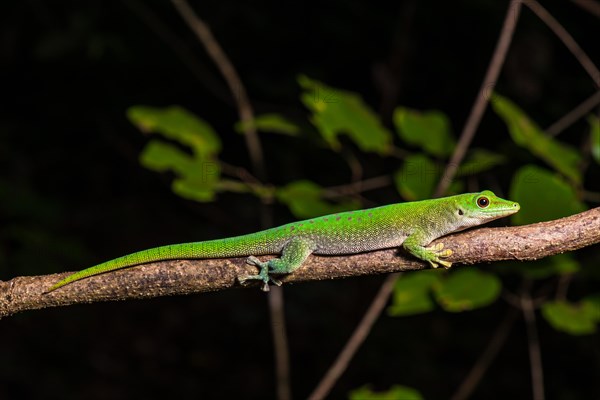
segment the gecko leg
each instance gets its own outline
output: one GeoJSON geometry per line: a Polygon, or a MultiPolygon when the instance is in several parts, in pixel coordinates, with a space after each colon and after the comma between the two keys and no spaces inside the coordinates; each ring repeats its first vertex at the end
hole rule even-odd
{"type": "Polygon", "coordinates": [[[427,250],[434,253],[438,258],[438,263],[442,265],[446,268],[450,268],[452,264],[451,262],[443,260],[440,260],[440,258],[445,258],[451,256],[454,252],[450,249],[444,249],[444,244],[440,242],[435,245],[426,247],[424,248],[427,250]]]}
{"type": "Polygon", "coordinates": [[[438,243],[435,245],[426,247],[423,245],[423,241],[427,242],[427,240],[423,238],[418,234],[415,233],[407,237],[403,244],[403,246],[409,253],[418,258],[429,263],[434,268],[438,268],[440,264],[446,268],[450,268],[453,264],[451,262],[443,260],[442,258],[448,257],[454,253],[449,249],[444,249],[444,243],[438,243]]]}
{"type": "Polygon", "coordinates": [[[262,291],[269,291],[269,282],[280,286],[282,281],[272,278],[270,274],[280,275],[281,274],[288,274],[299,268],[306,259],[314,250],[314,246],[311,240],[299,238],[293,238],[283,247],[280,258],[273,259],[263,262],[253,256],[248,257],[246,263],[259,267],[261,271],[256,275],[239,276],[238,281],[242,284],[249,280],[259,280],[263,282],[262,291]]]}

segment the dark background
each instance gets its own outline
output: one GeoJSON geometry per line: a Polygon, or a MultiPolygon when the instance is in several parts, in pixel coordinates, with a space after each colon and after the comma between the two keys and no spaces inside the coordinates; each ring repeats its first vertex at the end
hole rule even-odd
{"type": "MultiPolygon", "coordinates": [[[[201,204],[181,199],[170,191],[171,176],[145,170],[137,159],[148,139],[126,120],[125,110],[132,105],[184,105],[214,126],[225,144],[221,159],[250,168],[243,137],[231,129],[238,117],[232,98],[218,71],[168,1],[124,2],[33,0],[0,4],[0,279],[75,270],[137,250],[159,245],[223,237],[253,231],[259,227],[259,201],[250,195],[224,194],[215,203],[201,204]],[[169,34],[148,19],[148,8],[178,38],[175,45],[161,40],[169,34]],[[183,46],[184,57],[176,54],[176,46],[183,46]]],[[[295,77],[302,73],[337,87],[359,92],[389,126],[393,107],[400,105],[421,109],[441,109],[450,116],[455,132],[460,132],[478,91],[509,3],[504,1],[411,1],[250,2],[218,1],[191,2],[194,8],[209,25],[241,75],[257,112],[278,112],[303,125],[309,124],[295,77]]],[[[257,290],[234,290],[194,296],[77,306],[28,312],[0,321],[0,399],[269,398],[274,396],[272,342],[265,294],[257,290]]],[[[343,399],[349,391],[370,382],[379,391],[398,383],[418,389],[428,399],[446,398],[456,389],[488,341],[508,305],[501,303],[465,314],[432,313],[406,318],[382,317],[330,397],[343,399]]],[[[311,391],[339,351],[380,285],[382,276],[288,286],[285,291],[294,396],[301,399],[311,391]]],[[[564,45],[525,7],[498,85],[498,91],[516,102],[542,126],[548,126],[594,92],[591,80],[564,45]]],[[[547,398],[580,399],[600,398],[598,334],[578,338],[558,332],[539,319],[547,398]]],[[[347,183],[351,175],[343,156],[307,140],[269,134],[262,138],[270,181],[276,185],[307,177],[325,186],[347,183]]],[[[519,321],[499,357],[476,391],[475,399],[529,398],[531,391],[525,329],[519,321]]],[[[598,64],[599,20],[569,1],[543,2],[598,64]]],[[[476,146],[493,148],[507,142],[506,127],[488,111],[475,139],[476,146]]],[[[397,161],[362,155],[366,177],[394,171],[397,161]]],[[[376,205],[400,200],[393,187],[364,194],[376,205]]],[[[584,137],[583,120],[562,134],[561,139],[579,147],[584,137]]],[[[274,206],[276,224],[294,219],[285,207],[274,206]]],[[[512,173],[510,166],[496,177],[506,191],[512,173]]],[[[507,275],[505,285],[517,287],[518,279],[507,275]]],[[[512,161],[516,166],[523,155],[517,150],[512,161]]]]}

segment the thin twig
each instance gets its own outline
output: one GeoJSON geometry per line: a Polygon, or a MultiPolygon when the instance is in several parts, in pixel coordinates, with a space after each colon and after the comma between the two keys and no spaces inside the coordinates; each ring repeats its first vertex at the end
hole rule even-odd
{"type": "Polygon", "coordinates": [[[532,382],[533,400],[544,400],[545,396],[544,391],[544,383],[541,351],[536,323],[535,308],[529,293],[524,293],[521,297],[521,308],[525,322],[527,334],[531,373],[532,382]]]}
{"type": "Polygon", "coordinates": [[[600,193],[596,192],[587,191],[583,191],[582,194],[583,199],[586,201],[591,202],[600,203],[600,193]]]}
{"type": "Polygon", "coordinates": [[[352,151],[352,150],[344,148],[343,153],[342,151],[343,157],[351,171],[351,183],[355,183],[361,180],[363,175],[363,168],[356,156],[352,151]]]}
{"type": "MultiPolygon", "coordinates": [[[[278,400],[292,400],[291,385],[291,373],[289,349],[287,336],[284,300],[284,288],[275,286],[271,288],[268,297],[268,305],[272,331],[275,362],[276,388],[278,400]]],[[[264,198],[261,206],[262,224],[271,227],[273,224],[272,215],[264,198]]]]}
{"type": "Polygon", "coordinates": [[[567,295],[569,287],[573,277],[573,274],[567,274],[559,276],[556,290],[555,299],[557,300],[564,301],[567,299],[567,295]]]}
{"type": "Polygon", "coordinates": [[[237,166],[221,161],[219,161],[220,166],[223,173],[228,174],[231,176],[234,176],[244,183],[254,185],[263,185],[263,183],[256,177],[249,172],[246,168],[237,166]]]}
{"type": "Polygon", "coordinates": [[[546,129],[545,131],[548,135],[555,136],[563,131],[585,115],[589,112],[596,106],[600,103],[600,91],[595,92],[595,93],[580,104],[546,129]]]}
{"type": "Polygon", "coordinates": [[[356,194],[362,192],[373,190],[389,186],[392,182],[392,178],[388,175],[384,175],[376,177],[369,178],[359,181],[353,182],[349,184],[329,187],[324,189],[324,197],[327,198],[356,194]]]}
{"type": "Polygon", "coordinates": [[[553,31],[571,52],[590,76],[595,84],[597,89],[600,88],[600,72],[596,66],[574,39],[560,23],[540,4],[534,0],[527,0],[523,2],[530,9],[553,31]]]}
{"type": "Polygon", "coordinates": [[[599,18],[600,18],[600,3],[597,2],[593,0],[572,0],[573,2],[590,13],[594,15],[599,18]]]}
{"type": "Polygon", "coordinates": [[[455,393],[450,400],[465,400],[469,398],[479,383],[491,364],[497,356],[500,350],[504,345],[519,313],[516,308],[510,307],[504,318],[495,331],[487,346],[455,393]]]}
{"type": "Polygon", "coordinates": [[[501,294],[502,299],[512,306],[518,309],[520,309],[521,300],[520,296],[517,295],[507,290],[503,290],[501,294]]]}
{"type": "Polygon", "coordinates": [[[275,354],[275,364],[277,399],[282,400],[286,399],[289,400],[292,398],[291,391],[291,378],[289,350],[285,320],[285,313],[283,291],[281,287],[274,286],[271,289],[268,296],[274,350],[275,354]]]}
{"type": "Polygon", "coordinates": [[[232,99],[228,96],[226,87],[219,81],[215,77],[214,72],[210,70],[201,62],[197,58],[186,44],[143,2],[139,0],[125,0],[124,4],[160,38],[165,43],[170,47],[173,52],[179,59],[204,86],[216,97],[227,104],[234,105],[232,99]]]}
{"type": "Polygon", "coordinates": [[[500,72],[503,65],[518,21],[522,2],[519,0],[511,2],[507,11],[499,38],[491,60],[472,109],[463,129],[453,154],[435,191],[435,196],[440,197],[446,192],[456,173],[464,157],[478,127],[497,81],[500,72]]]}
{"type": "MultiPolygon", "coordinates": [[[[260,181],[266,182],[266,171],[262,147],[255,127],[253,123],[254,113],[245,88],[235,68],[213,35],[206,23],[199,18],[185,0],[171,0],[175,7],[189,26],[194,32],[220,71],[229,86],[237,105],[244,132],[246,143],[254,173],[260,181]]],[[[272,328],[275,357],[275,363],[277,395],[279,400],[291,400],[289,353],[285,325],[285,315],[283,293],[283,289],[275,287],[270,293],[268,302],[272,328]]],[[[272,216],[268,208],[266,199],[262,197],[261,212],[261,224],[263,228],[270,227],[272,223],[272,216]]]]}
{"type": "Polygon", "coordinates": [[[244,135],[256,175],[262,180],[265,175],[265,171],[263,163],[264,158],[256,130],[253,123],[253,110],[248,97],[246,91],[236,70],[213,35],[207,24],[197,16],[193,10],[185,0],[172,0],[173,4],[184,20],[196,35],[220,71],[224,78],[237,103],[239,115],[244,127],[244,135]]]}
{"type": "MultiPolygon", "coordinates": [[[[462,160],[478,126],[491,92],[494,86],[504,60],[516,26],[521,6],[520,0],[511,3],[507,11],[499,39],[483,82],[479,95],[476,100],[473,108],[461,135],[461,137],[450,162],[440,181],[436,190],[436,196],[441,196],[447,189],[457,170],[459,164],[462,160]]],[[[387,302],[391,292],[386,292],[386,287],[382,286],[373,301],[380,301],[387,302]]],[[[330,376],[337,378],[343,373],[343,369],[333,374],[327,372],[324,379],[330,376]]],[[[366,336],[370,327],[363,328],[362,323],[357,326],[356,331],[365,331],[366,336]]],[[[353,357],[353,353],[348,352],[346,356],[349,360],[353,357]]],[[[335,383],[335,381],[328,383],[329,391],[335,383]]],[[[345,368],[347,363],[339,366],[345,368]]],[[[321,383],[319,383],[317,388],[321,387],[321,383]]],[[[334,362],[334,366],[339,365],[334,362]]],[[[358,348],[356,346],[354,353],[358,348]]]]}
{"type": "Polygon", "coordinates": [[[397,273],[388,275],[382,286],[366,312],[335,361],[326,373],[320,382],[308,398],[308,400],[322,400],[327,396],[337,381],[346,369],[351,360],[370,332],[373,326],[387,303],[389,297],[393,291],[394,286],[397,279],[401,274],[397,273]]]}

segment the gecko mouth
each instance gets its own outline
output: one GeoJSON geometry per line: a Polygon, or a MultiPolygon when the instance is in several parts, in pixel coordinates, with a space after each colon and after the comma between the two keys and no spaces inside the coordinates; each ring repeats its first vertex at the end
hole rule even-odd
{"type": "Polygon", "coordinates": [[[487,210],[486,214],[488,215],[495,216],[506,216],[514,214],[520,210],[520,206],[519,203],[514,202],[516,203],[512,203],[512,205],[501,208],[497,208],[493,210],[487,210]]]}

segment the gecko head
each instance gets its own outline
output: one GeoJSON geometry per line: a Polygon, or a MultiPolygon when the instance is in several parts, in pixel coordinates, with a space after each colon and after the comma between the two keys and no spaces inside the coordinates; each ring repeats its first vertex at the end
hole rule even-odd
{"type": "Polygon", "coordinates": [[[472,226],[514,214],[520,210],[520,206],[517,202],[506,200],[496,196],[493,192],[486,190],[478,193],[470,193],[457,196],[456,209],[455,211],[461,224],[461,225],[472,226]]]}

